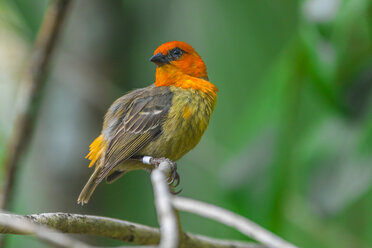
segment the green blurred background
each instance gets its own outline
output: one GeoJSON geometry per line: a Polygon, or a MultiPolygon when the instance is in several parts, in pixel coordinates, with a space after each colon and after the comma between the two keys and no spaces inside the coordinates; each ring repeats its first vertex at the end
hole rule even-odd
{"type": "MultiPolygon", "coordinates": [[[[130,173],[112,185],[101,184],[88,205],[81,207],[76,204],[77,197],[92,170],[85,159],[90,142],[99,134],[104,113],[114,100],[131,89],[146,86],[154,82],[155,66],[148,60],[157,46],[170,40],[181,40],[192,44],[207,64],[210,79],[219,89],[219,100],[208,129],[199,146],[179,161],[182,196],[191,197],[227,208],[251,219],[297,245],[306,248],[349,248],[372,247],[372,0],[280,0],[219,1],[143,0],[76,0],[73,5],[54,57],[31,146],[23,159],[12,206],[14,212],[21,214],[59,211],[107,216],[157,226],[157,221],[149,175],[142,171],[130,173]]],[[[24,69],[27,65],[33,43],[49,1],[41,0],[2,0],[0,6],[0,160],[3,156],[6,142],[12,128],[16,99],[24,69]]],[[[235,230],[190,214],[181,214],[184,230],[220,238],[247,239],[235,230]]],[[[45,247],[41,242],[28,237],[12,236],[8,247],[45,247]]],[[[120,245],[117,241],[87,237],[80,237],[88,243],[104,245],[120,245]]]]}

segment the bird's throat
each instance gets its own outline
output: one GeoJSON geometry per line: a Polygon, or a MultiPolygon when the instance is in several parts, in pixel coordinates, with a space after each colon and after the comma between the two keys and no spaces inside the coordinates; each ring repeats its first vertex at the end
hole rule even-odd
{"type": "Polygon", "coordinates": [[[208,81],[201,78],[194,77],[184,73],[181,71],[173,68],[170,66],[166,65],[164,66],[157,67],[156,72],[156,77],[155,86],[159,87],[162,86],[170,86],[170,85],[186,89],[188,88],[192,88],[196,90],[200,90],[204,92],[215,96],[218,91],[217,87],[208,81]]]}

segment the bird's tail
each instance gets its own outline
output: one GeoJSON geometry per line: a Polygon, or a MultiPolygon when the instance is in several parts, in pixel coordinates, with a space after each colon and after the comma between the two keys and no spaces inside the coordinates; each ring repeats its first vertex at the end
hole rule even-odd
{"type": "Polygon", "coordinates": [[[97,186],[98,186],[99,182],[96,180],[101,170],[102,169],[98,166],[97,166],[94,172],[91,176],[86,184],[82,190],[77,201],[79,205],[80,204],[84,205],[84,204],[88,203],[89,200],[97,186]]]}

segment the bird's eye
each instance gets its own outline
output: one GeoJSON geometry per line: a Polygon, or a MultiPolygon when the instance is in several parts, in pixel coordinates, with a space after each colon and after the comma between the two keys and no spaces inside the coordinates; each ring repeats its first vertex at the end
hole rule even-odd
{"type": "Polygon", "coordinates": [[[170,62],[171,61],[177,60],[185,53],[187,53],[181,49],[177,47],[173,49],[168,51],[167,56],[170,62]]]}
{"type": "Polygon", "coordinates": [[[178,48],[176,48],[172,50],[172,54],[178,57],[178,56],[182,55],[182,50],[178,48]]]}

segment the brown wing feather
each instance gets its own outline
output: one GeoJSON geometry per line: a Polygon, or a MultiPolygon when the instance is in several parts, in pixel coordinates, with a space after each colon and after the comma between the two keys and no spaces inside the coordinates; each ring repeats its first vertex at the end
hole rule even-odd
{"type": "Polygon", "coordinates": [[[121,163],[135,155],[138,151],[160,135],[162,130],[161,128],[171,106],[172,100],[172,92],[166,87],[153,87],[151,86],[137,91],[133,97],[123,98],[124,103],[117,102],[112,108],[112,114],[110,110],[105,118],[105,123],[110,123],[110,119],[119,120],[118,124],[106,124],[107,128],[111,128],[110,133],[106,133],[106,136],[111,136],[105,156],[102,169],[97,178],[96,183],[102,181],[109,173],[113,169],[121,163]]]}

